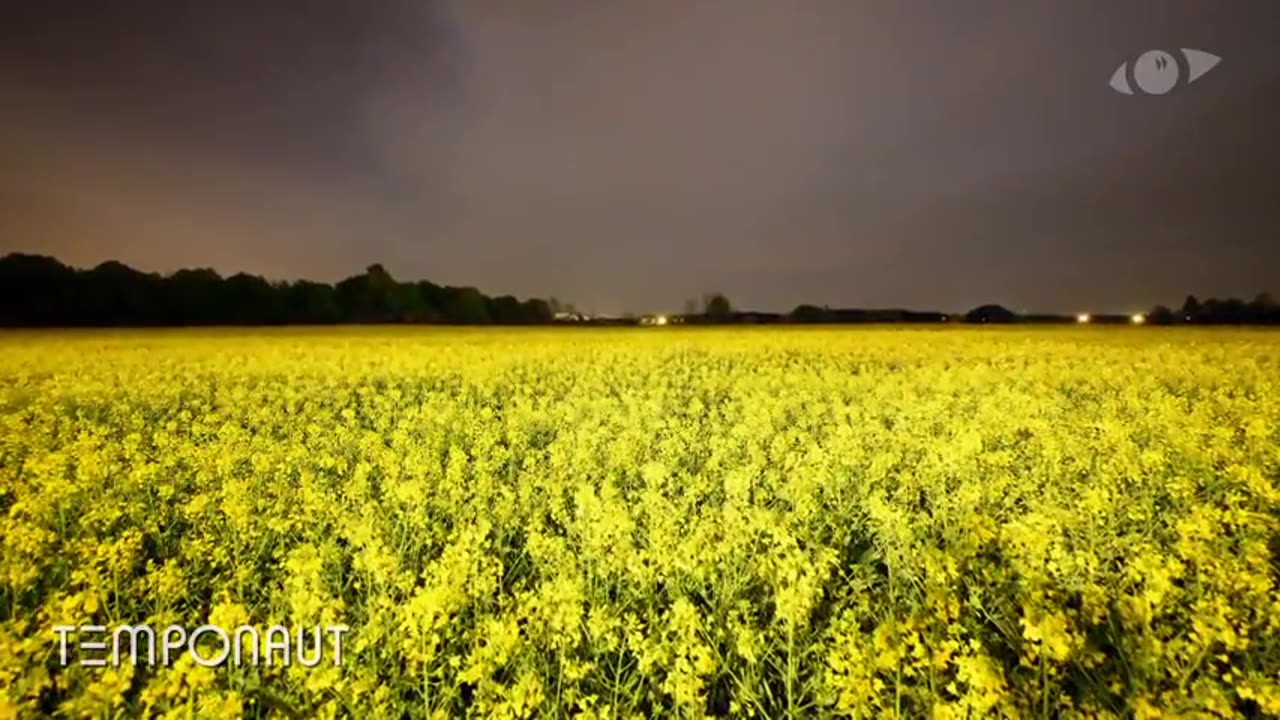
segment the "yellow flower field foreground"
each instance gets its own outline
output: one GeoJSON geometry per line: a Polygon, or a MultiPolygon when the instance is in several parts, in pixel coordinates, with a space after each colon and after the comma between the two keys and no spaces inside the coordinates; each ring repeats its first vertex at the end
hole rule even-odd
{"type": "Polygon", "coordinates": [[[1280,335],[1259,331],[1073,327],[981,329],[320,329],[18,333],[0,334],[0,717],[691,717],[1280,717],[1280,335]],[[55,627],[346,626],[341,662],[201,665],[188,653],[165,665],[140,656],[95,667],[77,629],[64,662],[55,627]]]}

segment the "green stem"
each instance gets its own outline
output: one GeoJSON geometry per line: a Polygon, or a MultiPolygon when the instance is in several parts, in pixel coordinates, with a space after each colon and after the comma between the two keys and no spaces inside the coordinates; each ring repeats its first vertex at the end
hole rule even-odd
{"type": "Polygon", "coordinates": [[[1042,718],[1049,718],[1048,709],[1048,696],[1047,671],[1048,660],[1043,654],[1041,657],[1041,690],[1042,718]]]}
{"type": "Polygon", "coordinates": [[[787,636],[787,668],[786,672],[787,714],[788,718],[795,718],[794,699],[795,690],[793,686],[795,673],[794,642],[794,628],[788,623],[787,636]]]}

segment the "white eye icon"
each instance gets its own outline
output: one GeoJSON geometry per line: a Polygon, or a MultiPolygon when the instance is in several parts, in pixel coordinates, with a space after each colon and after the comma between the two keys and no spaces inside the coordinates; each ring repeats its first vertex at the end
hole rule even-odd
{"type": "MultiPolygon", "coordinates": [[[[1174,89],[1178,84],[1182,72],[1179,64],[1171,53],[1161,50],[1151,50],[1142,54],[1133,64],[1133,83],[1146,95],[1163,95],[1174,89]]],[[[1187,73],[1186,84],[1190,84],[1204,75],[1220,63],[1221,58],[1205,51],[1183,48],[1181,52],[1186,61],[1187,73]]],[[[1122,63],[1113,74],[1109,84],[1115,91],[1128,95],[1134,95],[1128,76],[1128,63],[1122,63]]]]}

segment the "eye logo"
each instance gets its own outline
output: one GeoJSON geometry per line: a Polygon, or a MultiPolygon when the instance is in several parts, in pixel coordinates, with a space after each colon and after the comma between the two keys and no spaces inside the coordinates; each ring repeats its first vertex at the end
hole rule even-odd
{"type": "MultiPolygon", "coordinates": [[[[1174,89],[1178,84],[1183,71],[1173,54],[1162,50],[1149,50],[1141,55],[1133,64],[1132,83],[1146,95],[1163,95],[1174,89]]],[[[1221,58],[1205,51],[1183,48],[1181,52],[1186,62],[1186,85],[1194,82],[1219,64],[1221,58]]],[[[1119,66],[1110,79],[1110,87],[1120,93],[1127,95],[1135,94],[1131,87],[1127,61],[1119,66]]]]}

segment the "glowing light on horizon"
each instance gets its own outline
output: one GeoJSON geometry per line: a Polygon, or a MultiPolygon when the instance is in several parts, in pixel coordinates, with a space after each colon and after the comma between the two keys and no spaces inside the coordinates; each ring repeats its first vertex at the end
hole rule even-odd
{"type": "Polygon", "coordinates": [[[1145,321],[1145,316],[1140,313],[1131,316],[1131,322],[1134,324],[1143,324],[1145,321]]]}
{"type": "Polygon", "coordinates": [[[1076,316],[1076,322],[1079,324],[1086,324],[1090,322],[1091,318],[1089,314],[1085,313],[1081,313],[1076,316]]]}

